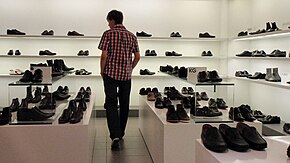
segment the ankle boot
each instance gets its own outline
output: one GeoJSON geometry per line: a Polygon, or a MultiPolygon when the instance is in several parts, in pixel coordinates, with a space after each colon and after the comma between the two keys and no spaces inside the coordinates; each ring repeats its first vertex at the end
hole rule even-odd
{"type": "Polygon", "coordinates": [[[276,24],[276,22],[272,22],[271,25],[272,23],[272,28],[270,28],[274,31],[278,31],[279,29],[276,24]]]}
{"type": "Polygon", "coordinates": [[[59,64],[61,65],[62,69],[62,70],[66,71],[70,71],[75,69],[74,68],[70,68],[65,65],[64,60],[60,59],[59,60],[59,64]]]}
{"type": "Polygon", "coordinates": [[[39,87],[37,87],[34,94],[34,97],[31,101],[31,103],[37,103],[41,101],[41,88],[39,87]]]}
{"type": "Polygon", "coordinates": [[[31,82],[33,77],[33,75],[31,71],[27,70],[23,73],[25,74],[21,77],[20,81],[23,82],[31,82]]]}
{"type": "Polygon", "coordinates": [[[43,95],[47,95],[45,94],[49,93],[48,87],[49,86],[45,85],[41,94],[43,95]]]}
{"type": "Polygon", "coordinates": [[[32,92],[31,88],[32,89],[29,85],[29,87],[27,87],[27,92],[26,90],[27,94],[26,96],[26,100],[28,103],[32,102],[33,97],[32,92]]]}
{"type": "Polygon", "coordinates": [[[269,68],[266,68],[266,74],[265,79],[266,81],[270,81],[272,78],[272,71],[271,70],[273,69],[269,68]]]}
{"type": "Polygon", "coordinates": [[[273,78],[274,82],[281,82],[281,78],[278,72],[278,68],[273,68],[273,78]]]}
{"type": "Polygon", "coordinates": [[[44,96],[46,97],[42,99],[39,105],[39,108],[42,109],[55,109],[56,105],[56,101],[55,98],[54,98],[52,93],[48,93],[44,96]]]}
{"type": "Polygon", "coordinates": [[[266,25],[266,31],[268,31],[268,33],[271,29],[271,27],[270,22],[267,22],[266,25]]]}
{"type": "Polygon", "coordinates": [[[27,109],[28,107],[28,103],[26,99],[24,99],[26,98],[22,99],[20,106],[19,104],[19,109],[27,109]]]}
{"type": "Polygon", "coordinates": [[[43,73],[41,69],[36,69],[34,72],[34,74],[32,80],[34,82],[42,82],[43,77],[43,73]]]}
{"type": "Polygon", "coordinates": [[[12,102],[10,106],[9,105],[10,111],[11,112],[15,112],[19,110],[19,102],[18,98],[14,98],[13,100],[12,98],[12,102]]]}

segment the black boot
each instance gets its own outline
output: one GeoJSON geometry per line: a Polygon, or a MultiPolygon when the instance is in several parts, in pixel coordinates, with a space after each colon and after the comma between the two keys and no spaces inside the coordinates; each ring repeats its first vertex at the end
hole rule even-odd
{"type": "Polygon", "coordinates": [[[64,110],[61,116],[58,120],[60,124],[67,123],[69,122],[72,117],[73,111],[74,113],[77,109],[76,102],[75,100],[71,100],[69,103],[69,104],[68,108],[64,110]]]}
{"type": "Polygon", "coordinates": [[[24,82],[31,82],[33,78],[33,75],[31,71],[27,70],[24,72],[24,74],[19,81],[24,82]]]}
{"type": "Polygon", "coordinates": [[[56,107],[56,101],[52,94],[53,93],[48,93],[44,96],[46,97],[42,99],[39,106],[40,109],[55,109],[56,107]]]}
{"type": "Polygon", "coordinates": [[[53,116],[56,113],[45,113],[40,110],[35,106],[33,108],[29,109],[28,108],[20,109],[17,113],[17,120],[20,121],[42,121],[47,119],[53,116]]]}
{"type": "Polygon", "coordinates": [[[80,122],[83,117],[83,111],[80,105],[78,105],[78,107],[76,111],[74,112],[73,113],[73,114],[70,120],[70,123],[74,124],[80,122]]]}
{"type": "Polygon", "coordinates": [[[11,112],[15,112],[19,110],[19,102],[18,98],[14,98],[13,100],[12,98],[12,102],[10,106],[9,105],[10,111],[11,112]]]}
{"type": "Polygon", "coordinates": [[[26,94],[27,93],[26,97],[26,101],[29,103],[31,103],[33,98],[32,92],[31,88],[32,89],[29,85],[27,88],[26,94]]]}
{"type": "Polygon", "coordinates": [[[11,108],[8,107],[7,107],[3,108],[3,109],[0,113],[0,125],[4,125],[8,124],[11,118],[10,110],[9,109],[11,108]]]}
{"type": "Polygon", "coordinates": [[[45,85],[41,94],[43,95],[47,95],[45,94],[49,93],[48,87],[49,86],[45,85]]]}
{"type": "Polygon", "coordinates": [[[87,107],[85,99],[82,99],[79,103],[78,107],[79,107],[84,111],[86,111],[87,107]]]}
{"type": "Polygon", "coordinates": [[[35,94],[34,92],[34,97],[31,101],[31,103],[37,103],[41,101],[41,88],[40,87],[36,87],[35,94]]]}
{"type": "Polygon", "coordinates": [[[41,69],[36,69],[34,72],[34,74],[32,80],[34,82],[42,82],[43,78],[43,73],[41,69]]]}
{"type": "Polygon", "coordinates": [[[58,61],[61,66],[63,71],[70,71],[75,69],[73,68],[71,68],[67,67],[62,59],[59,59],[58,61]]]}
{"type": "Polygon", "coordinates": [[[270,32],[273,31],[271,28],[270,22],[267,22],[266,25],[266,31],[270,32]]]}

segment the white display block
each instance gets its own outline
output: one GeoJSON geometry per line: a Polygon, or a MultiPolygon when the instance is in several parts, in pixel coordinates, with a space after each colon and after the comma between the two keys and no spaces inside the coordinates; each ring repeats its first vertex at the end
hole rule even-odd
{"type": "Polygon", "coordinates": [[[95,94],[92,94],[89,103],[87,103],[87,109],[84,113],[83,118],[78,124],[58,124],[58,119],[61,115],[58,116],[53,124],[47,125],[5,125],[0,127],[0,150],[1,162],[34,163],[61,163],[68,162],[89,163],[92,159],[94,139],[93,135],[95,131],[95,116],[92,112],[94,104],[95,94]]]}
{"type": "Polygon", "coordinates": [[[196,140],[196,163],[286,163],[284,162],[289,163],[290,161],[287,156],[286,152],[290,142],[290,138],[289,136],[286,136],[282,137],[265,137],[266,142],[267,140],[268,147],[263,151],[258,151],[250,149],[249,151],[245,152],[237,152],[232,150],[228,150],[224,153],[219,153],[213,152],[205,148],[200,139],[196,140]]]}
{"type": "MultiPolygon", "coordinates": [[[[158,109],[154,107],[154,102],[150,101],[147,101],[146,96],[140,96],[139,101],[140,105],[139,112],[139,127],[149,151],[152,158],[155,163],[165,163],[169,162],[188,163],[194,163],[196,155],[195,150],[195,140],[200,138],[202,127],[204,123],[194,123],[193,121],[189,123],[170,123],[166,121],[166,115],[167,109],[158,109]]],[[[248,125],[256,127],[257,130],[260,134],[262,130],[262,123],[257,121],[253,122],[246,122],[248,125]]],[[[226,123],[230,126],[235,127],[237,123],[233,122],[234,123],[226,123]]],[[[209,123],[213,126],[219,127],[217,126],[221,123],[209,123]]]]}

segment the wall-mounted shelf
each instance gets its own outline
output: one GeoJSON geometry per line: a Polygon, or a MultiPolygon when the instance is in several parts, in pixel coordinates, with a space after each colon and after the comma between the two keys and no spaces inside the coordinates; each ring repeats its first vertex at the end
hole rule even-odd
{"type": "Polygon", "coordinates": [[[100,58],[100,56],[94,55],[85,56],[71,55],[40,55],[36,54],[32,55],[34,54],[28,55],[23,54],[21,55],[11,55],[3,54],[5,55],[0,55],[0,57],[15,58],[100,58]]]}
{"type": "Polygon", "coordinates": [[[17,38],[18,39],[99,39],[102,37],[100,36],[50,36],[34,35],[0,35],[0,38],[3,39],[11,39],[9,38],[13,39],[17,38]]]}
{"type": "Polygon", "coordinates": [[[143,41],[191,41],[202,42],[202,41],[209,42],[213,42],[226,41],[229,39],[225,38],[205,38],[189,37],[137,37],[138,40],[143,41]]]}
{"type": "Polygon", "coordinates": [[[238,41],[252,40],[267,39],[288,37],[290,36],[290,29],[286,29],[288,30],[284,30],[272,32],[261,33],[261,34],[250,35],[238,37],[233,38],[233,40],[238,41]]]}
{"type": "Polygon", "coordinates": [[[253,60],[251,59],[256,60],[290,60],[290,57],[240,57],[234,56],[236,57],[228,57],[231,59],[248,59],[253,60]]]}

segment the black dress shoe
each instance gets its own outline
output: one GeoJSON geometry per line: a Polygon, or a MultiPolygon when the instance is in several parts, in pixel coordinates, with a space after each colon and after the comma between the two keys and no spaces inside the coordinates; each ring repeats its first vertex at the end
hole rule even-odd
{"type": "Polygon", "coordinates": [[[48,50],[43,50],[45,51],[39,51],[39,55],[56,55],[56,53],[54,53],[48,50]]]}
{"type": "Polygon", "coordinates": [[[183,104],[177,104],[176,106],[177,108],[176,113],[177,111],[178,118],[180,122],[189,122],[190,119],[182,105],[183,104]]]}
{"type": "Polygon", "coordinates": [[[53,30],[47,31],[49,30],[46,30],[42,32],[41,35],[50,35],[50,36],[54,35],[54,31],[53,30]]]}
{"type": "Polygon", "coordinates": [[[153,34],[149,34],[143,31],[141,32],[136,32],[136,36],[141,37],[151,37],[152,35],[153,34]]]}
{"type": "Polygon", "coordinates": [[[252,57],[252,52],[248,51],[245,51],[241,53],[236,55],[236,56],[241,57],[252,57]]]}
{"type": "Polygon", "coordinates": [[[209,76],[208,78],[208,73],[206,71],[202,71],[198,73],[198,82],[206,82],[210,81],[209,76]]]}
{"type": "Polygon", "coordinates": [[[188,94],[193,95],[194,95],[194,89],[192,87],[188,87],[187,90],[188,90],[188,94]]]}
{"type": "Polygon", "coordinates": [[[62,92],[56,91],[52,93],[54,94],[53,95],[55,99],[55,100],[59,101],[68,99],[71,95],[65,94],[60,93],[62,92]]]}
{"type": "Polygon", "coordinates": [[[69,123],[67,122],[69,122],[73,112],[72,111],[71,109],[67,108],[68,109],[64,109],[62,114],[60,118],[58,120],[59,124],[69,123]]]}
{"type": "Polygon", "coordinates": [[[12,30],[8,29],[7,30],[7,35],[25,35],[26,33],[19,31],[16,29],[10,29],[12,30]]]}
{"type": "Polygon", "coordinates": [[[248,34],[252,35],[264,33],[268,32],[264,29],[260,29],[254,32],[251,32],[248,34]]]}
{"type": "Polygon", "coordinates": [[[248,32],[246,31],[242,31],[238,33],[238,37],[245,36],[249,35],[248,34],[248,32]]]}
{"type": "Polygon", "coordinates": [[[77,108],[77,110],[73,112],[72,116],[70,120],[70,123],[75,124],[75,123],[79,123],[83,117],[83,110],[80,106],[80,104],[77,108]]]}
{"type": "Polygon", "coordinates": [[[212,70],[214,71],[208,71],[208,76],[210,81],[213,82],[221,82],[222,80],[222,78],[220,78],[217,72],[218,71],[212,70]]]}
{"type": "Polygon", "coordinates": [[[84,34],[81,34],[75,31],[69,31],[67,34],[67,36],[84,36],[84,34]]]}
{"type": "Polygon", "coordinates": [[[174,51],[172,51],[171,55],[172,53],[172,56],[181,56],[183,55],[174,51]]]}
{"type": "Polygon", "coordinates": [[[255,74],[251,76],[248,76],[249,79],[265,79],[266,74],[264,73],[259,72],[255,72],[255,74]]]}
{"type": "Polygon", "coordinates": [[[252,57],[266,57],[266,55],[265,51],[261,50],[261,51],[256,50],[252,52],[252,57]]]}
{"type": "Polygon", "coordinates": [[[184,96],[177,90],[173,87],[174,88],[170,88],[170,89],[167,93],[167,97],[172,100],[181,100],[184,96]]]}
{"type": "Polygon", "coordinates": [[[181,66],[178,70],[178,77],[181,78],[185,78],[186,80],[188,73],[188,69],[182,66],[182,68],[181,66]]]}
{"type": "Polygon", "coordinates": [[[10,112],[14,112],[18,111],[19,107],[19,102],[18,98],[14,98],[13,100],[12,98],[12,102],[10,106],[9,105],[10,112]]]}
{"type": "Polygon", "coordinates": [[[42,82],[43,78],[43,73],[41,69],[36,69],[34,72],[32,79],[32,82],[42,82]]]}
{"type": "Polygon", "coordinates": [[[209,101],[209,98],[206,92],[201,92],[200,95],[201,96],[201,100],[207,101],[208,99],[209,101]]]}
{"type": "Polygon", "coordinates": [[[141,68],[140,71],[140,75],[154,75],[155,73],[156,72],[152,72],[147,69],[142,70],[141,68]]]}
{"type": "Polygon", "coordinates": [[[212,52],[210,51],[206,51],[208,52],[203,51],[201,55],[202,56],[213,56],[212,52]]]}
{"type": "Polygon", "coordinates": [[[13,55],[13,50],[9,50],[7,54],[8,55],[13,55]]]}
{"type": "Polygon", "coordinates": [[[184,107],[185,108],[191,108],[192,106],[191,107],[190,97],[183,97],[181,101],[181,103],[184,107]]]}
{"type": "Polygon", "coordinates": [[[4,107],[2,111],[0,111],[0,125],[4,125],[8,124],[11,118],[10,110],[9,109],[11,108],[7,107],[4,107]]]}
{"type": "Polygon", "coordinates": [[[31,82],[33,78],[33,75],[31,71],[27,70],[26,70],[23,75],[19,81],[24,82],[31,82]]]}
{"type": "Polygon", "coordinates": [[[172,72],[173,71],[173,67],[170,65],[166,65],[168,66],[160,66],[159,70],[162,72],[172,72]]]}
{"type": "Polygon", "coordinates": [[[283,126],[284,133],[285,132],[289,134],[290,134],[290,123],[285,123],[283,126]]]}
{"type": "Polygon", "coordinates": [[[236,128],[237,128],[239,132],[249,145],[251,149],[258,150],[263,150],[263,149],[267,148],[267,143],[265,139],[258,133],[255,127],[251,127],[244,123],[238,123],[236,128]]]}
{"type": "Polygon", "coordinates": [[[15,53],[15,55],[21,55],[21,52],[18,50],[16,50],[15,53]]]}
{"type": "Polygon", "coordinates": [[[36,89],[34,93],[34,98],[32,98],[30,102],[33,103],[37,103],[41,101],[41,88],[40,87],[36,87],[36,89]]]}
{"type": "Polygon", "coordinates": [[[264,118],[265,116],[262,112],[258,110],[254,110],[253,115],[255,118],[264,118]]]}
{"type": "Polygon", "coordinates": [[[157,56],[157,54],[155,50],[151,50],[150,54],[151,52],[151,56],[157,56]]]}
{"type": "Polygon", "coordinates": [[[178,32],[174,33],[176,32],[172,32],[170,35],[170,37],[182,37],[180,33],[178,32]]]}
{"type": "Polygon", "coordinates": [[[278,49],[277,49],[273,51],[269,54],[266,56],[273,57],[286,57],[286,51],[281,51],[278,49]]]}
{"type": "Polygon", "coordinates": [[[246,70],[244,71],[236,71],[235,76],[238,77],[247,77],[251,76],[246,70]]]}
{"type": "Polygon", "coordinates": [[[145,88],[141,88],[139,91],[139,95],[147,95],[149,93],[147,92],[146,92],[145,88]]]}
{"type": "Polygon", "coordinates": [[[215,38],[215,36],[211,35],[207,32],[203,33],[199,33],[199,38],[215,38]]]}
{"type": "Polygon", "coordinates": [[[249,105],[245,105],[241,104],[243,105],[239,106],[239,109],[242,115],[246,121],[252,122],[257,119],[253,116],[252,111],[249,105]]]}
{"type": "Polygon", "coordinates": [[[258,118],[258,120],[264,124],[280,124],[281,119],[279,118],[281,117],[277,116],[267,115],[266,117],[262,118],[258,118]]]}
{"type": "Polygon", "coordinates": [[[217,98],[216,103],[218,108],[221,109],[225,109],[229,106],[227,106],[225,101],[221,98],[217,98]]]}
{"type": "Polygon", "coordinates": [[[188,94],[188,92],[187,87],[182,87],[181,93],[184,94],[188,94]]]}
{"type": "Polygon", "coordinates": [[[169,105],[168,108],[166,115],[166,118],[167,122],[173,123],[177,123],[179,120],[178,114],[177,113],[174,107],[174,105],[169,105]]]}
{"type": "Polygon", "coordinates": [[[240,152],[244,152],[248,150],[249,149],[249,145],[241,135],[238,129],[237,128],[233,128],[225,124],[220,124],[219,126],[219,130],[224,139],[228,146],[228,148],[232,149],[232,150],[240,152]]]}
{"type": "Polygon", "coordinates": [[[190,112],[195,116],[198,116],[211,117],[221,116],[222,114],[222,113],[206,106],[205,106],[201,108],[192,108],[190,112]]]}
{"type": "Polygon", "coordinates": [[[229,113],[229,118],[235,121],[237,121],[241,122],[245,120],[245,119],[242,115],[238,107],[231,107],[229,113]]]}
{"type": "Polygon", "coordinates": [[[161,97],[157,97],[159,98],[156,98],[155,103],[155,108],[162,109],[163,109],[164,105],[163,104],[162,98],[161,97]]]}
{"type": "Polygon", "coordinates": [[[41,101],[39,105],[39,109],[49,109],[51,110],[56,108],[56,101],[53,95],[51,94],[53,93],[47,93],[43,99],[41,101]]]}
{"type": "Polygon", "coordinates": [[[204,124],[202,128],[201,139],[205,147],[210,150],[216,152],[223,152],[227,150],[227,145],[218,129],[217,128],[212,126],[208,124],[204,124]]]}
{"type": "Polygon", "coordinates": [[[40,110],[35,106],[34,107],[30,109],[26,108],[22,108],[18,110],[17,115],[17,120],[20,121],[42,121],[47,119],[53,116],[56,113],[45,113],[40,110]]]}
{"type": "Polygon", "coordinates": [[[218,107],[217,108],[217,104],[215,100],[216,99],[211,98],[208,102],[208,107],[213,109],[217,109],[218,107]]]}

